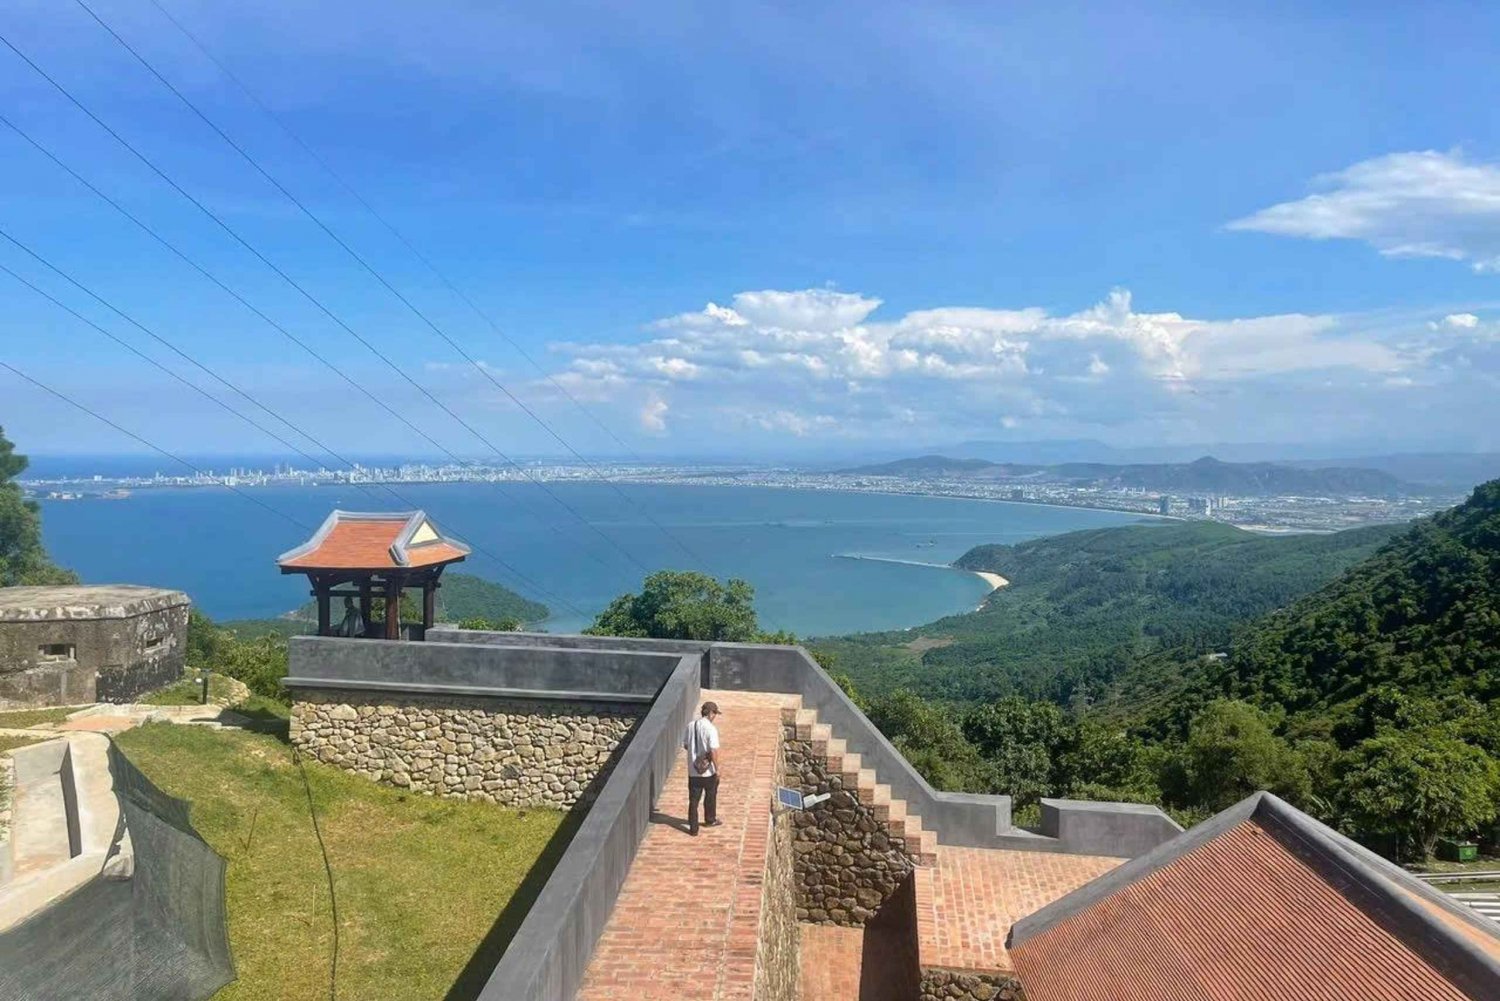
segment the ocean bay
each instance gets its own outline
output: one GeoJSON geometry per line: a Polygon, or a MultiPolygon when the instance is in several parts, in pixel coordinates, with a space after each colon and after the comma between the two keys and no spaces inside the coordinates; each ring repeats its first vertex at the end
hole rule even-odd
{"type": "MultiPolygon", "coordinates": [[[[426,510],[442,527],[473,545],[476,552],[458,569],[497,581],[552,607],[549,631],[577,631],[613,597],[639,586],[644,569],[700,569],[720,577],[741,576],[755,586],[762,625],[806,636],[907,627],[977,606],[990,587],[973,574],[919,564],[946,564],[976,544],[1018,542],[1044,535],[1147,521],[1139,516],[1105,511],[922,496],[715,486],[672,486],[553,482],[545,485],[506,483],[399,484],[401,499],[426,510]],[[848,554],[882,559],[842,559],[848,554]]],[[[54,558],[92,583],[132,582],[183,589],[214,619],[275,617],[307,599],[304,579],[279,575],[274,558],[303,540],[331,510],[388,510],[408,507],[378,488],[334,487],[259,487],[237,493],[219,488],[143,489],[122,500],[44,501],[45,541],[54,558]]]]}

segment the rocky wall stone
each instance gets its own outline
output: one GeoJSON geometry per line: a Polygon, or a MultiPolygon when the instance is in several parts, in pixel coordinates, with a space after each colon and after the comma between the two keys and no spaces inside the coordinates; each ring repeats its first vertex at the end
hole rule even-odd
{"type": "Polygon", "coordinates": [[[914,868],[901,838],[893,838],[887,825],[869,806],[860,802],[855,788],[846,789],[841,775],[831,774],[823,755],[814,752],[811,741],[797,738],[794,724],[783,724],[784,785],[801,790],[804,795],[830,793],[830,800],[792,814],[798,921],[860,927],[881,907],[914,868]]]}
{"type": "Polygon", "coordinates": [[[922,970],[919,1001],[1025,1001],[1024,991],[1019,980],[1012,976],[1001,973],[984,973],[935,969],[922,970]]]}
{"type": "Polygon", "coordinates": [[[332,691],[299,693],[293,706],[290,732],[293,745],[318,760],[383,783],[434,795],[479,800],[520,807],[569,808],[594,796],[617,753],[642,716],[644,707],[627,704],[357,693],[332,691]]]}
{"type": "Polygon", "coordinates": [[[753,997],[758,1001],[796,1001],[800,993],[799,940],[793,845],[793,827],[788,813],[774,816],[762,888],[762,903],[753,997]]]}

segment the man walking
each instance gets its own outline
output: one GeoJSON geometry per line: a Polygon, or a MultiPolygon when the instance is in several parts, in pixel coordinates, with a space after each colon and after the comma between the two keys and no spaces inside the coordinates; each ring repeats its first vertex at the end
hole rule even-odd
{"type": "Polygon", "coordinates": [[[687,752],[689,771],[689,835],[697,836],[699,829],[699,799],[703,799],[704,813],[703,826],[714,827],[723,824],[716,816],[716,802],[719,779],[719,734],[714,721],[721,715],[716,702],[706,701],[701,708],[700,717],[692,721],[688,726],[683,739],[683,746],[687,752]]]}

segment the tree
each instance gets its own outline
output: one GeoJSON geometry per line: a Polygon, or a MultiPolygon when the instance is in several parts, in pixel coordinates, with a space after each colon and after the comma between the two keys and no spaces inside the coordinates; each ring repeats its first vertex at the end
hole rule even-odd
{"type": "Polygon", "coordinates": [[[936,788],[952,791],[989,792],[993,784],[990,768],[980,757],[974,746],[966,740],[958,724],[942,709],[905,690],[899,690],[872,702],[866,711],[871,720],[908,762],[936,788]]]}
{"type": "Polygon", "coordinates": [[[1246,702],[1218,700],[1209,704],[1192,722],[1184,752],[1183,770],[1190,802],[1183,805],[1201,805],[1212,811],[1222,810],[1258,790],[1268,790],[1296,804],[1304,803],[1309,793],[1309,771],[1299,755],[1283,739],[1276,735],[1266,714],[1246,702]]]}
{"type": "Polygon", "coordinates": [[[732,579],[722,584],[710,575],[689,571],[659,571],[646,577],[640,594],[626,594],[616,598],[585,632],[595,635],[738,642],[749,642],[761,639],[753,604],[754,588],[744,580],[732,579]]]}
{"type": "Polygon", "coordinates": [[[48,558],[42,543],[39,505],[23,498],[19,484],[13,481],[29,465],[26,456],[14,452],[14,447],[0,428],[0,586],[56,584],[77,583],[77,576],[53,565],[48,558]]]}
{"type": "Polygon", "coordinates": [[[524,624],[512,615],[498,619],[491,619],[480,616],[472,616],[460,620],[456,626],[462,630],[497,631],[520,631],[524,628],[524,624]]]}
{"type": "Polygon", "coordinates": [[[1150,753],[1142,742],[1119,727],[1112,727],[1086,717],[1074,727],[1071,737],[1056,756],[1053,769],[1058,785],[1057,792],[1076,798],[1156,803],[1160,800],[1161,793],[1150,753]]]}
{"type": "Polygon", "coordinates": [[[1445,834],[1464,834],[1494,821],[1500,797],[1500,762],[1453,734],[1449,727],[1438,726],[1416,731],[1388,729],[1360,743],[1351,754],[1343,785],[1344,812],[1360,835],[1393,838],[1398,856],[1430,857],[1437,838],[1445,834]]]}
{"type": "Polygon", "coordinates": [[[1028,805],[1057,791],[1056,761],[1062,750],[1073,740],[1073,725],[1060,706],[1045,702],[1033,702],[1013,695],[970,711],[963,721],[962,732],[994,770],[995,791],[1010,794],[1018,806],[1028,805]]]}

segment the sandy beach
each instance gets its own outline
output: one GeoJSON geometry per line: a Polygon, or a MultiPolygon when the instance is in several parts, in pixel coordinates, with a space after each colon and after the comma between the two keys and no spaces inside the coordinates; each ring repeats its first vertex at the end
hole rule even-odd
{"type": "Polygon", "coordinates": [[[980,571],[970,571],[990,584],[992,591],[1006,586],[1010,583],[1007,579],[996,573],[980,571]]]}

